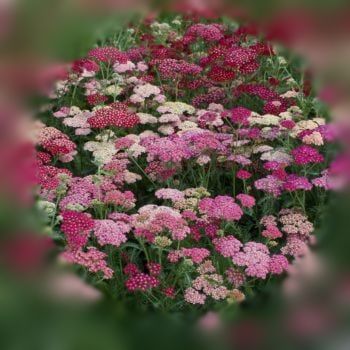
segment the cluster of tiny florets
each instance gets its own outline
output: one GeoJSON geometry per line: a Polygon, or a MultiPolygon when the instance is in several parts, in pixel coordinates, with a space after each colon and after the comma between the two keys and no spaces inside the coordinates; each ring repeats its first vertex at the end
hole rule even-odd
{"type": "Polygon", "coordinates": [[[65,234],[67,239],[68,245],[75,248],[84,246],[86,243],[90,232],[94,226],[94,221],[89,214],[79,212],[71,210],[65,210],[61,213],[62,219],[61,229],[65,234]]]}
{"type": "Polygon", "coordinates": [[[93,49],[89,51],[88,56],[88,57],[97,61],[97,62],[114,63],[116,62],[125,63],[127,62],[127,55],[123,52],[114,47],[99,47],[93,49]]]}
{"type": "Polygon", "coordinates": [[[156,277],[143,273],[138,273],[133,275],[126,280],[125,285],[128,291],[132,292],[139,291],[146,291],[155,288],[159,285],[159,281],[156,277]]]}
{"type": "Polygon", "coordinates": [[[96,111],[93,116],[91,116],[88,120],[89,125],[93,128],[103,129],[109,126],[113,126],[121,128],[131,128],[139,123],[139,119],[136,115],[120,110],[113,108],[105,107],[96,111]]]}

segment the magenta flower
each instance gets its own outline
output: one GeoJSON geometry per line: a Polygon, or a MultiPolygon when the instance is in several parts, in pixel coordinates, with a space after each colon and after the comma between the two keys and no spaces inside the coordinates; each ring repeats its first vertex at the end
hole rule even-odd
{"type": "Polygon", "coordinates": [[[208,249],[202,248],[182,248],[181,252],[182,256],[189,258],[195,263],[198,264],[200,263],[210,255],[210,251],[208,249]]]}
{"type": "Polygon", "coordinates": [[[146,291],[155,288],[159,285],[159,281],[156,277],[143,273],[138,273],[136,274],[131,276],[126,280],[125,285],[127,289],[129,292],[142,291],[146,291]]]}
{"type": "Polygon", "coordinates": [[[312,189],[312,184],[306,177],[300,176],[293,174],[289,175],[288,175],[284,182],[283,186],[285,190],[290,191],[303,190],[308,191],[312,189]]]}
{"type": "Polygon", "coordinates": [[[306,165],[312,163],[320,163],[324,161],[324,157],[314,148],[310,146],[306,145],[301,145],[294,149],[291,153],[293,157],[296,164],[301,165],[306,165]]]}
{"type": "Polygon", "coordinates": [[[241,168],[238,172],[237,170],[236,177],[239,179],[245,180],[249,179],[252,175],[250,172],[242,169],[241,168]]]}
{"type": "Polygon", "coordinates": [[[243,213],[241,209],[235,202],[233,198],[228,196],[218,196],[214,199],[210,198],[205,198],[200,201],[199,206],[200,211],[208,215],[208,217],[215,219],[219,219],[229,221],[237,221],[242,217],[243,213]]]}
{"type": "Polygon", "coordinates": [[[255,205],[256,202],[254,197],[246,194],[240,194],[236,196],[236,200],[237,198],[241,203],[242,207],[251,208],[255,205]]]}
{"type": "Polygon", "coordinates": [[[248,118],[251,116],[252,112],[248,109],[244,107],[236,107],[231,110],[231,118],[230,118],[232,122],[246,126],[249,126],[249,123],[248,118]]]}
{"type": "Polygon", "coordinates": [[[242,244],[239,240],[232,236],[228,236],[224,237],[213,239],[213,243],[215,247],[216,251],[218,251],[222,256],[227,257],[234,257],[236,253],[238,253],[243,245],[242,244]]]}
{"type": "Polygon", "coordinates": [[[87,242],[90,232],[94,226],[94,221],[89,214],[78,212],[71,210],[65,210],[61,213],[62,219],[61,230],[65,233],[67,240],[69,246],[74,249],[78,249],[84,246],[87,242]]]}
{"type": "Polygon", "coordinates": [[[286,257],[282,255],[272,255],[270,260],[269,267],[271,273],[274,274],[280,274],[287,270],[289,263],[286,257]]]}

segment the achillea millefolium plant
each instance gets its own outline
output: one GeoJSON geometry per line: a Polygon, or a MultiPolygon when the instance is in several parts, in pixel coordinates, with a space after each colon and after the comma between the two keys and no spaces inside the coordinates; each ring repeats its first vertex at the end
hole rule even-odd
{"type": "Polygon", "coordinates": [[[314,227],[327,199],[327,192],[341,185],[338,176],[341,160],[336,154],[337,128],[326,121],[325,111],[312,93],[305,88],[300,62],[282,55],[283,51],[247,28],[226,20],[215,22],[196,22],[178,16],[162,22],[143,23],[113,36],[71,64],[64,78],[56,83],[49,95],[49,108],[41,111],[35,128],[38,174],[37,206],[44,213],[49,235],[57,242],[60,260],[78,267],[78,273],[107,295],[122,302],[174,311],[190,308],[208,308],[240,302],[263,286],[283,276],[294,258],[304,254],[315,241],[314,227]]]}

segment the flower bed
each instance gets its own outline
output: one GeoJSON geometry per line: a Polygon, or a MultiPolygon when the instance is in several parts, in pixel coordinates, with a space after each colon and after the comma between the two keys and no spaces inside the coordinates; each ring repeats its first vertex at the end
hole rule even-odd
{"type": "Polygon", "coordinates": [[[304,89],[303,74],[298,65],[282,55],[273,45],[243,26],[239,27],[232,23],[200,23],[178,17],[162,22],[144,23],[108,40],[106,45],[93,48],[85,57],[75,61],[67,72],[66,79],[58,81],[49,95],[51,106],[40,114],[41,121],[36,124],[36,135],[38,175],[38,207],[45,213],[51,236],[56,240],[62,261],[80,266],[91,283],[115,298],[133,303],[140,302],[169,310],[185,309],[195,304],[207,309],[218,303],[236,303],[287,271],[294,258],[304,254],[315,241],[314,224],[326,200],[326,192],[341,185],[337,176],[341,159],[333,158],[337,131],[334,125],[327,124],[319,104],[312,94],[304,89]]]}

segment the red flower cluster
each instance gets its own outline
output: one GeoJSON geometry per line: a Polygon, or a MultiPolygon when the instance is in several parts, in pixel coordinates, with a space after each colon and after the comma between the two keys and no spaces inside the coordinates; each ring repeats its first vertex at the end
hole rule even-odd
{"type": "Polygon", "coordinates": [[[279,98],[279,95],[274,91],[263,85],[259,84],[243,84],[239,86],[238,86],[236,90],[234,91],[237,96],[238,96],[243,93],[250,95],[256,96],[266,101],[279,98]]]}
{"type": "Polygon", "coordinates": [[[118,50],[118,49],[114,47],[110,47],[106,46],[108,47],[101,47],[95,48],[89,51],[88,56],[90,58],[94,59],[98,62],[113,63],[119,62],[120,63],[126,63],[128,59],[128,58],[127,54],[118,50]]]}
{"type": "Polygon", "coordinates": [[[49,153],[43,152],[38,151],[37,153],[36,151],[36,159],[37,163],[40,167],[40,165],[51,163],[50,162],[52,158],[49,153]]]}
{"type": "Polygon", "coordinates": [[[67,169],[63,168],[62,169],[54,167],[55,166],[43,165],[45,166],[40,166],[38,167],[36,175],[37,179],[37,184],[41,186],[43,188],[41,189],[49,190],[56,189],[58,186],[60,182],[59,177],[59,175],[65,174],[72,177],[72,173],[67,169]]]}
{"type": "Polygon", "coordinates": [[[246,126],[249,126],[249,122],[248,119],[251,115],[252,113],[253,112],[248,109],[244,107],[236,107],[231,110],[231,114],[230,118],[232,122],[246,126]]]}
{"type": "Polygon", "coordinates": [[[84,71],[91,72],[98,72],[100,68],[98,64],[92,60],[86,58],[82,58],[73,62],[72,68],[73,72],[78,73],[83,73],[84,71]]]}
{"type": "Polygon", "coordinates": [[[76,147],[75,143],[70,140],[68,136],[59,130],[53,127],[45,127],[39,130],[38,140],[38,144],[40,145],[47,151],[53,155],[64,155],[69,154],[75,151],[76,147]]]}
{"type": "Polygon", "coordinates": [[[208,105],[211,103],[222,103],[226,97],[225,91],[223,89],[219,88],[214,88],[209,91],[209,92],[202,94],[197,95],[192,101],[193,106],[197,107],[197,108],[203,105],[208,105]]]}
{"type": "Polygon", "coordinates": [[[158,276],[161,272],[162,269],[160,264],[153,262],[149,262],[147,265],[147,267],[151,276],[158,276]]]}
{"type": "Polygon", "coordinates": [[[217,82],[223,82],[232,80],[235,78],[236,74],[234,71],[218,66],[213,66],[210,71],[209,70],[208,77],[212,80],[213,80],[217,82]]]}
{"type": "Polygon", "coordinates": [[[124,268],[123,270],[124,274],[132,276],[137,274],[141,272],[140,271],[136,264],[132,263],[128,263],[124,268]]]}
{"type": "Polygon", "coordinates": [[[75,150],[76,149],[76,145],[72,141],[65,137],[61,137],[63,138],[54,139],[47,141],[42,144],[43,148],[45,149],[53,155],[68,154],[75,150]]]}
{"type": "Polygon", "coordinates": [[[125,283],[126,288],[130,291],[146,291],[150,289],[155,288],[159,285],[159,280],[153,276],[143,273],[139,273],[129,277],[125,283]]]}
{"type": "Polygon", "coordinates": [[[97,93],[95,94],[89,95],[87,96],[87,100],[88,104],[93,106],[101,104],[107,101],[108,99],[109,98],[105,96],[97,93]]]}
{"type": "Polygon", "coordinates": [[[121,109],[117,109],[109,107],[105,107],[96,111],[93,116],[88,119],[88,122],[92,128],[96,128],[100,129],[104,128],[108,126],[114,126],[124,128],[131,128],[137,125],[140,121],[138,117],[134,114],[125,111],[121,109]]]}
{"type": "Polygon", "coordinates": [[[323,162],[324,158],[319,152],[318,150],[310,146],[306,145],[302,145],[297,147],[291,152],[293,157],[296,164],[300,165],[304,165],[312,163],[319,163],[323,162]]]}
{"type": "Polygon", "coordinates": [[[249,48],[236,47],[228,51],[225,61],[225,64],[237,70],[243,74],[250,74],[256,71],[259,66],[257,61],[258,53],[256,50],[249,48]]]}
{"type": "Polygon", "coordinates": [[[88,237],[90,232],[94,227],[94,221],[89,214],[79,212],[71,210],[65,210],[61,213],[62,219],[61,230],[65,233],[68,243],[71,248],[77,249],[83,247],[87,242],[88,237]]]}

